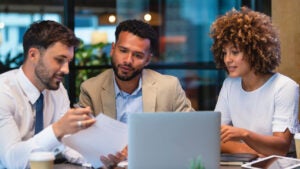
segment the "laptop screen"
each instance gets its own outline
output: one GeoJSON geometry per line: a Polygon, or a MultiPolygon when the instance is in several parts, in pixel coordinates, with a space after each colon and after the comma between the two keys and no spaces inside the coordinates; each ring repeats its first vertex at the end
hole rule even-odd
{"type": "Polygon", "coordinates": [[[206,168],[219,168],[220,160],[220,113],[212,111],[198,111],[189,113],[177,112],[166,112],[144,113],[134,113],[129,115],[128,123],[129,127],[128,156],[128,168],[131,169],[154,169],[181,169],[190,168],[193,162],[198,161],[206,168]]]}

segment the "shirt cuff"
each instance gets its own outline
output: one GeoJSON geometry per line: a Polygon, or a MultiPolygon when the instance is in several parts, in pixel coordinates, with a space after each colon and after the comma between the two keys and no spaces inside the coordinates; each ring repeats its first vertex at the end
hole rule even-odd
{"type": "Polygon", "coordinates": [[[36,140],[36,144],[43,149],[45,149],[47,151],[51,151],[61,145],[61,143],[56,137],[53,130],[52,125],[49,126],[41,131],[41,132],[36,135],[35,134],[36,140]]]}

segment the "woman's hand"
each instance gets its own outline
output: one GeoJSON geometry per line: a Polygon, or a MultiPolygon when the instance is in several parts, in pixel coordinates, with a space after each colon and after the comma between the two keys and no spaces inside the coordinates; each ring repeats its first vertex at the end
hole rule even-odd
{"type": "Polygon", "coordinates": [[[221,140],[224,144],[225,143],[229,141],[242,141],[243,137],[248,133],[243,129],[239,128],[228,125],[222,125],[221,128],[221,140]]]}

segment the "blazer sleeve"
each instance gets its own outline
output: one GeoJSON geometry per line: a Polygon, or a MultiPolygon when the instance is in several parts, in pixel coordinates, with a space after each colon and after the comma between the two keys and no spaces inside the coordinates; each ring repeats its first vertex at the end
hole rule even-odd
{"type": "Polygon", "coordinates": [[[174,98],[174,111],[181,112],[189,112],[194,111],[194,110],[189,99],[186,96],[186,94],[184,90],[183,90],[181,85],[178,79],[176,77],[176,80],[174,84],[175,85],[174,92],[175,93],[174,98]]]}

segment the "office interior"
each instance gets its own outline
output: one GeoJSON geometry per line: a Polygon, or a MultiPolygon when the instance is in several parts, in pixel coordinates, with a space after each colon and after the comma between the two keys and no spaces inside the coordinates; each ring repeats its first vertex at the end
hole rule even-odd
{"type": "Polygon", "coordinates": [[[164,74],[169,74],[178,77],[195,110],[213,110],[222,84],[227,75],[225,71],[216,69],[210,49],[212,42],[209,36],[210,25],[217,17],[234,8],[238,10],[242,6],[247,6],[252,9],[265,13],[272,17],[273,22],[280,30],[282,61],[278,71],[289,76],[299,83],[300,79],[299,69],[300,65],[300,59],[296,59],[300,54],[300,19],[299,14],[300,0],[294,0],[181,0],[51,0],[47,1],[35,0],[0,0],[0,73],[20,66],[23,57],[22,42],[22,36],[32,22],[40,20],[54,20],[64,24],[73,29],[82,42],[81,46],[75,51],[75,58],[70,64],[70,74],[64,79],[64,84],[68,91],[71,103],[77,102],[79,93],[79,86],[85,80],[111,67],[109,53],[111,44],[114,40],[114,30],[118,23],[126,19],[141,19],[153,26],[159,34],[159,48],[148,67],[164,74]]]}

